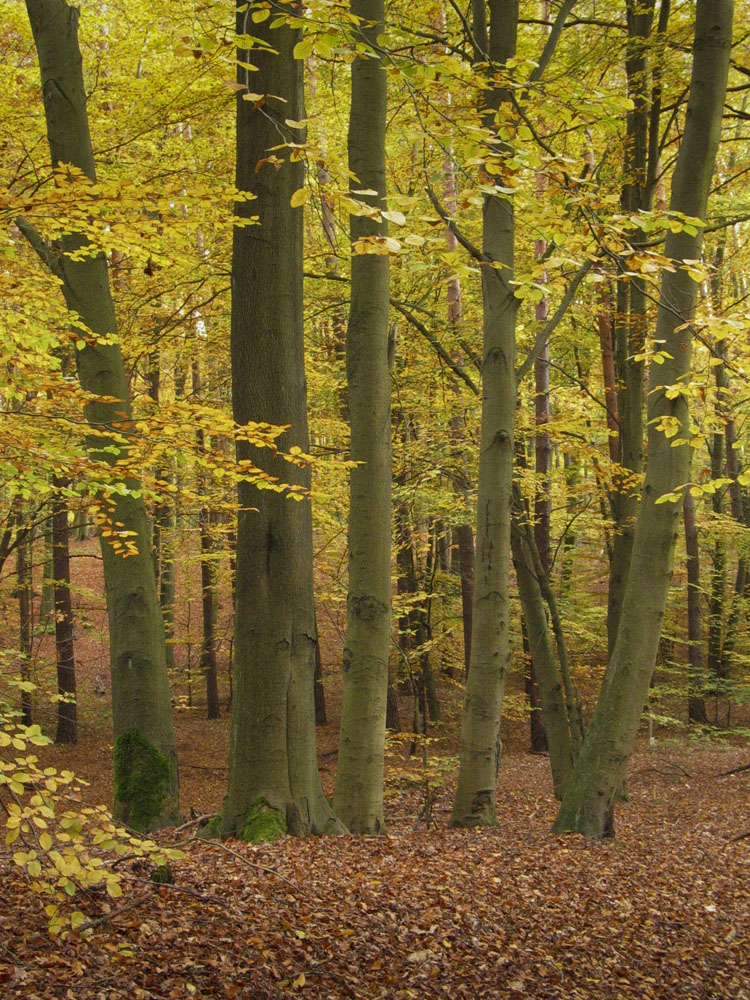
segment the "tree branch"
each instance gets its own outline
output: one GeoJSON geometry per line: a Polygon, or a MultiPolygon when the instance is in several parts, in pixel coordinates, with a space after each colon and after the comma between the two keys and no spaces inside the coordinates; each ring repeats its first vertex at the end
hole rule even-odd
{"type": "Polygon", "coordinates": [[[577,0],[564,0],[553,23],[536,67],[531,72],[528,82],[533,83],[538,82],[542,76],[554,52],[568,16],[577,0]]]}
{"type": "Polygon", "coordinates": [[[537,335],[532,349],[524,361],[516,371],[516,382],[519,383],[532,367],[535,361],[539,356],[551,334],[559,323],[573,299],[580,283],[593,265],[593,260],[587,259],[581,266],[569,285],[557,309],[553,315],[537,335]]]}
{"type": "Polygon", "coordinates": [[[42,237],[32,224],[22,217],[18,216],[15,220],[15,224],[50,272],[62,280],[64,280],[64,276],[57,257],[45,242],[42,237]]]}
{"type": "Polygon", "coordinates": [[[480,396],[479,388],[461,365],[456,362],[423,323],[414,316],[401,304],[391,299],[391,304],[431,345],[441,359],[469,388],[475,395],[480,396]]]}

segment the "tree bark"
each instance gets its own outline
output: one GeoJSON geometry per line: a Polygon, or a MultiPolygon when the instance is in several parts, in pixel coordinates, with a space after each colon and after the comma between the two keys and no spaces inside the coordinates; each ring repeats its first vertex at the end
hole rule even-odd
{"type": "MultiPolygon", "coordinates": [[[[497,776],[501,752],[500,731],[501,705],[511,657],[509,638],[509,595],[510,543],[516,387],[515,368],[515,327],[518,302],[514,294],[514,210],[512,200],[486,194],[483,206],[483,253],[485,260],[482,271],[483,325],[482,401],[471,657],[463,709],[458,786],[451,819],[453,826],[494,825],[497,776]]],[[[487,52],[493,64],[501,67],[516,54],[518,1],[490,0],[490,38],[485,40],[481,17],[474,25],[479,48],[487,52]]],[[[505,88],[495,85],[486,92],[486,127],[493,128],[496,111],[510,99],[505,88]]],[[[509,150],[501,143],[492,143],[493,154],[502,158],[509,150]]]]}
{"type": "MultiPolygon", "coordinates": [[[[237,539],[234,684],[228,786],[221,819],[222,833],[256,841],[274,839],[286,832],[302,835],[340,830],[322,790],[317,768],[314,707],[315,627],[312,566],[312,524],[310,503],[240,482],[237,539]]],[[[304,131],[286,122],[304,120],[303,65],[292,53],[302,33],[286,24],[271,29],[272,19],[259,24],[250,23],[247,3],[237,3],[237,33],[251,33],[269,46],[238,51],[238,59],[260,67],[250,80],[253,90],[262,85],[266,94],[262,101],[243,101],[249,73],[238,65],[236,183],[238,190],[253,192],[255,200],[236,205],[237,215],[258,218],[259,225],[235,226],[233,242],[231,340],[234,418],[240,426],[252,420],[290,426],[279,444],[308,451],[303,318],[303,209],[290,207],[291,195],[304,184],[304,163],[284,154],[282,164],[264,162],[279,142],[304,143],[304,131]]],[[[282,482],[310,490],[310,469],[296,467],[268,449],[256,449],[240,438],[237,445],[238,461],[250,461],[282,482]]]]}
{"type": "MultiPolygon", "coordinates": [[[[114,810],[117,818],[142,831],[174,822],[179,818],[177,760],[172,727],[170,692],[166,673],[164,631],[156,591],[145,507],[137,480],[122,477],[117,470],[117,452],[127,453],[129,436],[133,433],[128,383],[119,344],[102,343],[96,338],[116,334],[117,326],[104,254],[73,261],[69,255],[85,244],[79,235],[62,238],[62,253],[49,262],[61,280],[68,310],[77,314],[94,336],[75,354],[81,387],[98,398],[86,405],[84,412],[92,431],[87,443],[91,457],[113,467],[113,489],[99,498],[106,531],[126,531],[132,554],[125,558],[115,549],[116,533],[101,539],[109,625],[114,740],[115,794],[114,810]],[[116,403],[101,401],[101,397],[115,398],[116,403]],[[115,456],[107,449],[114,444],[115,456]]],[[[87,115],[81,56],[77,37],[78,11],[63,0],[26,0],[39,60],[49,144],[53,166],[74,164],[93,182],[96,176],[87,115]]]]}
{"type": "Polygon", "coordinates": [[[56,477],[53,484],[58,491],[53,501],[52,524],[52,546],[55,634],[57,669],[57,692],[64,699],[57,703],[57,726],[55,742],[59,744],[75,744],[77,740],[76,680],[74,654],[73,616],[70,587],[71,583],[70,576],[68,506],[62,491],[69,484],[66,480],[56,477]]]}
{"type": "MultiPolygon", "coordinates": [[[[671,577],[679,507],[658,500],[687,481],[690,453],[688,411],[686,397],[667,398],[668,387],[680,383],[690,370],[691,323],[698,288],[681,261],[700,259],[702,230],[693,235],[685,231],[667,234],[665,252],[676,268],[662,273],[655,340],[668,354],[663,365],[651,366],[648,401],[648,465],[635,533],[632,560],[616,642],[605,676],[601,694],[553,830],[579,832],[592,838],[614,835],[614,807],[633,747],[654,666],[671,577]],[[673,447],[677,434],[680,445],[673,447]]],[[[733,0],[698,0],[688,110],[672,183],[670,210],[705,219],[708,194],[720,135],[731,45],[733,0]]]]}
{"type": "MultiPolygon", "coordinates": [[[[390,414],[391,380],[388,356],[389,262],[385,247],[369,244],[380,253],[357,253],[357,240],[382,239],[387,235],[387,223],[354,216],[350,219],[352,244],[351,295],[347,340],[347,378],[351,433],[351,460],[361,463],[350,471],[349,550],[349,582],[343,672],[342,718],[334,805],[339,817],[352,832],[377,834],[385,831],[383,811],[383,771],[391,608],[391,421],[390,414]]],[[[357,188],[377,191],[377,196],[355,196],[386,210],[385,143],[387,92],[385,67],[376,42],[384,27],[384,0],[352,0],[351,10],[360,20],[356,35],[373,49],[356,57],[351,70],[352,88],[348,143],[349,169],[357,180],[357,188]]]]}
{"type": "Polygon", "coordinates": [[[699,553],[695,511],[695,501],[690,489],[686,489],[683,498],[683,517],[686,549],[688,632],[688,718],[691,723],[707,724],[708,720],[703,692],[705,681],[705,673],[703,653],[702,618],[699,553]]]}
{"type": "Polygon", "coordinates": [[[539,585],[535,575],[523,525],[514,525],[511,535],[514,564],[527,630],[530,656],[536,667],[536,678],[545,734],[549,749],[554,792],[557,798],[561,800],[571,772],[573,763],[570,732],[564,696],[546,617],[546,610],[539,585]]]}

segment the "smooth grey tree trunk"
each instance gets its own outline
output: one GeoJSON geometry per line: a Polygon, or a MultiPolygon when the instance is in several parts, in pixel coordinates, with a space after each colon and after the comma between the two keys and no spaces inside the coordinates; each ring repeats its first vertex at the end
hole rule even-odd
{"type": "MultiPolygon", "coordinates": [[[[223,833],[255,841],[272,840],[286,832],[302,835],[340,830],[322,790],[317,768],[313,685],[316,637],[313,596],[311,507],[308,497],[299,500],[240,481],[237,535],[234,678],[228,786],[220,825],[223,833]]],[[[282,164],[266,162],[272,148],[304,141],[304,131],[285,122],[304,120],[303,63],[292,56],[302,32],[285,25],[271,29],[271,19],[256,25],[249,20],[248,4],[237,3],[237,34],[252,34],[271,46],[238,51],[238,59],[258,65],[259,71],[250,75],[239,65],[237,108],[236,182],[239,190],[253,192],[255,200],[236,205],[237,215],[258,218],[258,223],[235,227],[233,247],[231,337],[234,418],[240,426],[255,420],[290,427],[279,441],[280,447],[308,449],[303,323],[303,209],[290,207],[291,195],[304,184],[304,163],[290,159],[289,150],[275,150],[282,164]],[[253,91],[264,87],[264,101],[243,101],[248,83],[253,91]]],[[[250,461],[282,482],[310,490],[310,469],[290,464],[269,449],[257,449],[240,439],[236,448],[239,462],[250,461]]]]}
{"type": "MultiPolygon", "coordinates": [[[[651,365],[648,400],[648,464],[635,532],[631,565],[615,646],[605,674],[602,691],[553,830],[578,832],[592,838],[614,835],[614,808],[635,740],[655,662],[672,571],[679,505],[657,501],[686,482],[690,459],[688,404],[683,394],[669,400],[665,390],[685,378],[690,369],[691,325],[698,287],[680,261],[700,259],[702,230],[693,235],[687,232],[667,233],[665,254],[677,264],[674,271],[663,271],[654,341],[669,355],[662,365],[651,365]],[[663,431],[663,421],[677,421],[682,444],[676,448],[663,431]]],[[[732,37],[733,0],[698,0],[688,110],[672,183],[670,210],[704,219],[720,133],[732,37]]]]}
{"type": "MultiPolygon", "coordinates": [[[[391,379],[388,355],[389,317],[389,262],[387,254],[354,253],[352,257],[350,309],[346,344],[348,398],[351,432],[351,459],[361,464],[351,470],[348,533],[349,557],[348,568],[347,625],[343,663],[342,715],[334,805],[338,815],[351,832],[377,834],[385,831],[383,811],[383,768],[391,615],[391,379]]],[[[351,11],[361,20],[355,34],[371,48],[367,55],[359,55],[352,64],[351,104],[348,141],[349,169],[355,177],[353,189],[377,191],[377,196],[356,196],[386,210],[385,143],[387,92],[385,65],[378,54],[377,39],[384,29],[384,0],[352,0],[351,11]]],[[[351,216],[351,242],[387,236],[387,222],[351,216]]]]}
{"type": "MultiPolygon", "coordinates": [[[[509,636],[509,586],[516,385],[515,366],[515,330],[518,301],[514,294],[514,210],[512,199],[486,195],[483,207],[483,253],[485,260],[482,270],[483,326],[482,400],[471,655],[465,694],[459,755],[460,765],[457,790],[451,820],[453,826],[495,825],[496,784],[501,750],[499,734],[502,699],[511,659],[509,636]]],[[[474,5],[476,46],[490,57],[493,65],[502,66],[516,54],[518,1],[490,0],[490,36],[483,29],[484,6],[474,5]]],[[[486,122],[491,128],[496,111],[510,98],[505,88],[493,86],[486,93],[486,122]]],[[[492,152],[501,156],[508,151],[496,142],[492,152]]]]}
{"type": "MultiPolygon", "coordinates": [[[[119,478],[115,466],[113,490],[98,499],[108,524],[120,524],[129,534],[134,554],[124,559],[106,536],[101,541],[109,625],[114,740],[115,816],[142,831],[174,822],[179,818],[177,759],[172,726],[170,693],[166,670],[163,624],[157,599],[146,511],[137,480],[119,478]]],[[[53,166],[74,164],[93,182],[96,178],[87,114],[81,55],[77,39],[78,11],[63,0],[27,0],[27,7],[39,59],[48,138],[53,166]]],[[[119,402],[92,401],[85,408],[85,416],[93,432],[88,441],[89,454],[96,460],[116,466],[116,457],[106,450],[114,430],[116,446],[124,452],[132,430],[128,383],[119,344],[104,344],[94,340],[75,354],[82,389],[98,397],[112,397],[119,402]]],[[[61,254],[48,249],[35,231],[19,219],[21,229],[61,282],[66,304],[96,337],[116,334],[117,327],[105,256],[100,253],[75,262],[68,256],[83,245],[83,238],[74,235],[63,238],[61,254]]]]}

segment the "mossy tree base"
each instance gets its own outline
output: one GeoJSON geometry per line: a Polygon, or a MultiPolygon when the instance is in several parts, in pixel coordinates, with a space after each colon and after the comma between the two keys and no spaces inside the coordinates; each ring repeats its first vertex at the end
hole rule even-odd
{"type": "Polygon", "coordinates": [[[172,782],[172,766],[169,760],[149,741],[134,728],[119,735],[115,740],[114,753],[114,778],[115,782],[114,813],[117,818],[139,833],[160,827],[178,819],[176,805],[171,794],[172,782]]]}
{"type": "Polygon", "coordinates": [[[246,842],[255,843],[273,842],[288,834],[286,818],[282,812],[273,806],[264,798],[258,798],[251,806],[247,816],[241,838],[246,842]]]}

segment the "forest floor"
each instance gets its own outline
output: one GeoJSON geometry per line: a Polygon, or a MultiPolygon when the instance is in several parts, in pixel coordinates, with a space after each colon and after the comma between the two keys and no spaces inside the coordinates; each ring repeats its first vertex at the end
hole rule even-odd
{"type": "MultiPolygon", "coordinates": [[[[0,999],[132,1000],[203,997],[249,1000],[421,1000],[523,997],[548,1000],[750,1000],[750,771],[728,772],[750,763],[747,746],[688,741],[683,734],[658,728],[653,745],[644,737],[630,765],[627,801],[618,806],[615,841],[600,843],[549,834],[556,811],[547,757],[527,753],[527,722],[504,720],[496,829],[464,831],[449,828],[459,724],[460,688],[441,681],[445,721],[432,729],[426,769],[421,755],[409,756],[409,741],[395,740],[389,749],[386,787],[387,837],[287,838],[267,845],[189,840],[197,825],[161,833],[162,843],[181,843],[185,858],[171,863],[174,885],[158,886],[148,880],[149,868],[132,857],[117,865],[123,877],[123,897],[77,896],[74,903],[94,926],[88,934],[50,938],[43,903],[11,862],[9,849],[0,850],[0,999]],[[425,776],[435,785],[428,826],[425,820],[425,776]]],[[[88,782],[82,796],[92,804],[111,801],[111,735],[100,605],[92,601],[78,613],[80,737],[77,747],[43,747],[38,754],[45,765],[70,768],[88,782]]],[[[194,707],[175,710],[185,820],[219,810],[226,785],[229,717],[207,722],[198,699],[194,707]]],[[[320,767],[326,792],[333,791],[339,711],[335,629],[323,626],[329,725],[318,729],[320,767]]],[[[402,721],[411,715],[408,699],[402,700],[402,721]]]]}

